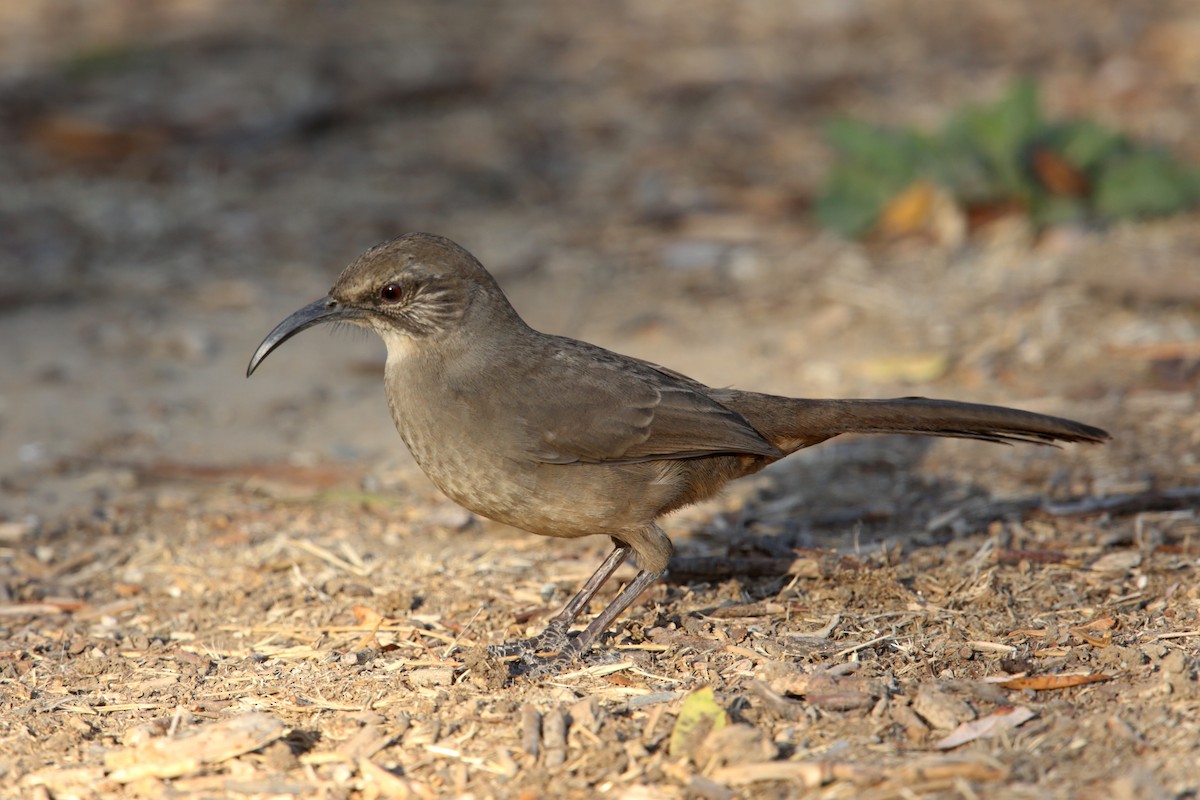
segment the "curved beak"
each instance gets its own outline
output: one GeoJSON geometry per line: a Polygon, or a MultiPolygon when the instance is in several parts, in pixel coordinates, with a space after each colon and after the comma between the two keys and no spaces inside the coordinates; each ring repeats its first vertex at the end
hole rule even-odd
{"type": "Polygon", "coordinates": [[[293,313],[280,323],[266,336],[253,355],[248,365],[246,374],[249,378],[262,361],[275,349],[293,336],[306,329],[322,323],[333,321],[346,321],[361,318],[364,314],[363,310],[343,305],[333,298],[327,296],[307,305],[293,313]]]}

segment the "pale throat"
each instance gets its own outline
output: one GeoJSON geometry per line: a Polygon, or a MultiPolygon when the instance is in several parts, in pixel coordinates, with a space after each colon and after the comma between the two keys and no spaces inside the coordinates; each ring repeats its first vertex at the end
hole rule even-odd
{"type": "Polygon", "coordinates": [[[389,364],[398,363],[406,360],[412,355],[416,348],[416,343],[413,337],[407,333],[390,326],[376,326],[375,330],[379,334],[387,349],[387,360],[389,364]]]}

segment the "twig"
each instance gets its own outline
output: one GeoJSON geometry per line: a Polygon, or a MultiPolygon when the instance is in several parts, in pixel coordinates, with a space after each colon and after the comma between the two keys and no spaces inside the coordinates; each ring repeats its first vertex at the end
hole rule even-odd
{"type": "Polygon", "coordinates": [[[1054,516],[1079,515],[1092,514],[1101,512],[1124,515],[1149,511],[1168,511],[1200,508],[1200,487],[1180,487],[1172,489],[1154,490],[1138,493],[1096,498],[1087,498],[1061,503],[1043,503],[1039,509],[1054,516]]]}

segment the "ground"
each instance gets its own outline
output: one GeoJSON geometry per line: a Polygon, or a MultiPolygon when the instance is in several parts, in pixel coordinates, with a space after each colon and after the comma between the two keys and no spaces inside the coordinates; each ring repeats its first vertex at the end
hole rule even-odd
{"type": "Polygon", "coordinates": [[[3,6],[0,124],[0,781],[14,797],[408,797],[1195,797],[1200,790],[1200,488],[1200,216],[1036,233],[1012,216],[961,236],[847,242],[815,228],[807,211],[831,160],[819,126],[837,113],[898,125],[935,126],[961,104],[994,100],[1019,74],[1036,77],[1050,115],[1092,117],[1200,162],[1200,16],[1193,2],[755,3],[270,3],[41,0],[3,6]],[[665,521],[677,547],[671,575],[647,593],[576,670],[547,680],[511,679],[482,647],[539,629],[608,552],[606,539],[546,540],[473,517],[441,497],[409,460],[385,410],[379,342],[312,331],[286,344],[247,382],[243,369],[259,340],[289,312],[324,293],[342,266],[369,245],[414,228],[451,235],[488,263],[530,323],[661,363],[713,384],[816,397],[924,394],[1014,405],[1080,419],[1113,431],[1111,444],[1062,449],[884,438],[837,439],[665,521]]]}

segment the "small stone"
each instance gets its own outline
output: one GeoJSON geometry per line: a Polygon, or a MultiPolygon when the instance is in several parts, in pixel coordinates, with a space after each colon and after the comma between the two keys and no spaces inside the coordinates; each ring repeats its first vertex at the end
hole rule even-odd
{"type": "Polygon", "coordinates": [[[450,685],[453,681],[454,670],[450,667],[426,667],[412,670],[404,674],[409,682],[416,686],[429,686],[450,685]]]}
{"type": "Polygon", "coordinates": [[[973,708],[961,698],[951,695],[938,685],[932,684],[925,684],[920,687],[911,707],[934,728],[947,730],[953,729],[962,723],[973,720],[977,717],[973,708]]]}

